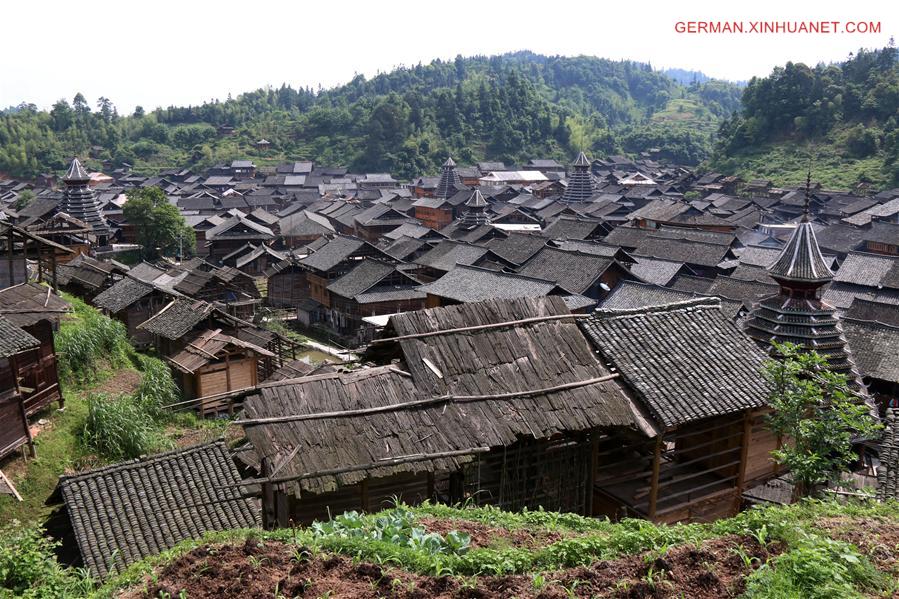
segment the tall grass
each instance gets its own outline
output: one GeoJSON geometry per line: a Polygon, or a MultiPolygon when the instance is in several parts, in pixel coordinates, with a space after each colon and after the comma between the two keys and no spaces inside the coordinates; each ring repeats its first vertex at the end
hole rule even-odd
{"type": "Polygon", "coordinates": [[[92,309],[79,300],[67,297],[74,307],[74,318],[64,320],[61,324],[59,332],[55,335],[58,358],[59,374],[62,381],[69,384],[87,384],[96,379],[100,366],[105,364],[112,368],[120,367],[126,365],[133,351],[128,339],[126,327],[121,323],[105,316],[92,309]]]}
{"type": "Polygon", "coordinates": [[[88,396],[88,412],[83,431],[82,437],[87,447],[102,457],[113,461],[135,458],[167,448],[169,444],[162,431],[161,423],[143,408],[134,396],[121,396],[117,398],[110,398],[100,394],[88,396]]]}

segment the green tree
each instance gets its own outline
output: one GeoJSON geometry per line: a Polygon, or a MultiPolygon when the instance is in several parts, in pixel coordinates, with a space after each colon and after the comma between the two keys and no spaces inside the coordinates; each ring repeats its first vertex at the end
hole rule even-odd
{"type": "Polygon", "coordinates": [[[35,195],[31,190],[25,189],[19,193],[13,206],[17,210],[21,210],[24,208],[34,199],[35,195]]]}
{"type": "Polygon", "coordinates": [[[773,387],[768,401],[774,411],[769,420],[770,429],[788,441],[782,448],[772,452],[773,458],[792,472],[799,496],[811,494],[818,485],[838,479],[840,474],[846,471],[854,459],[852,440],[857,437],[872,437],[880,426],[871,416],[865,403],[850,390],[846,376],[829,370],[827,360],[816,352],[804,350],[796,344],[774,344],[779,359],[768,360],[764,368],[764,374],[773,387]]]}
{"type": "Polygon", "coordinates": [[[193,253],[195,246],[195,234],[176,207],[168,202],[165,194],[159,187],[134,188],[127,192],[128,199],[123,208],[123,214],[128,224],[135,227],[138,243],[142,246],[141,253],[142,257],[152,259],[162,255],[175,255],[182,246],[185,253],[193,253]]]}

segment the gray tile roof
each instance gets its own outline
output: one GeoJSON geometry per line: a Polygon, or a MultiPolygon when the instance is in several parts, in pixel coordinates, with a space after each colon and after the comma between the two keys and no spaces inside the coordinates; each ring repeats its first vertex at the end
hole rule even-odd
{"type": "Polygon", "coordinates": [[[40,342],[34,337],[25,331],[13,324],[6,318],[0,315],[0,358],[7,358],[27,350],[40,346],[40,342]]]}
{"type": "Polygon", "coordinates": [[[45,286],[34,282],[29,282],[16,285],[0,290],[0,314],[16,326],[21,327],[30,326],[42,320],[58,323],[64,314],[71,311],[70,304],[45,286]]]}
{"type": "Polygon", "coordinates": [[[146,330],[151,333],[170,340],[175,340],[181,338],[212,312],[214,308],[212,304],[199,300],[180,298],[171,302],[146,321],[140,324],[138,328],[146,330]]]}
{"type": "Polygon", "coordinates": [[[414,263],[441,271],[450,271],[458,265],[472,265],[487,254],[489,249],[464,243],[446,240],[440,242],[433,248],[415,260],[414,263]]]}
{"type": "Polygon", "coordinates": [[[899,408],[892,408],[887,410],[884,422],[884,431],[881,440],[879,456],[882,465],[878,468],[878,484],[877,497],[882,501],[890,499],[899,499],[899,408]]]}
{"type": "Polygon", "coordinates": [[[776,261],[768,267],[769,273],[778,280],[817,283],[830,281],[834,276],[822,255],[816,239],[814,230],[810,222],[803,220],[797,227],[776,261]]]}
{"type": "Polygon", "coordinates": [[[393,265],[374,260],[368,259],[362,261],[346,274],[336,280],[327,286],[328,291],[337,295],[347,298],[351,298],[375,286],[383,279],[392,273],[396,269],[393,265]]]}
{"type": "MultiPolygon", "coordinates": [[[[850,252],[845,259],[834,277],[834,282],[845,283],[877,288],[883,288],[899,290],[899,256],[892,256],[855,252],[850,252]]],[[[899,238],[895,241],[899,244],[899,238]]]]}
{"type": "Polygon", "coordinates": [[[300,260],[299,263],[310,268],[323,272],[327,272],[357,252],[365,247],[368,244],[360,239],[342,236],[339,236],[330,240],[323,246],[313,253],[300,260]]]}
{"type": "Polygon", "coordinates": [[[580,252],[571,252],[546,246],[530,259],[519,271],[521,275],[554,282],[569,292],[580,294],[588,290],[601,275],[616,262],[610,259],[580,252]]]}
{"type": "Polygon", "coordinates": [[[204,532],[259,526],[259,513],[250,500],[242,498],[240,488],[234,485],[241,481],[240,476],[223,443],[217,442],[125,462],[71,476],[61,476],[59,486],[85,566],[100,579],[123,570],[127,565],[170,548],[182,540],[200,537],[204,532]]]}
{"type": "Polygon", "coordinates": [[[600,310],[579,323],[607,362],[620,371],[625,380],[646,405],[655,419],[666,427],[675,427],[688,422],[764,406],[770,387],[761,374],[766,355],[728,319],[716,299],[699,299],[634,310],[600,310]]]}
{"type": "Polygon", "coordinates": [[[554,283],[528,277],[468,266],[457,266],[439,279],[418,289],[429,294],[460,302],[473,302],[491,299],[513,299],[521,297],[543,297],[558,288],[554,283]]]}
{"type": "Polygon", "coordinates": [[[109,311],[114,314],[130,306],[153,291],[153,286],[133,279],[126,277],[105,290],[95,297],[92,302],[95,306],[109,311]]]}
{"type": "Polygon", "coordinates": [[[843,331],[852,353],[855,363],[863,377],[868,377],[899,384],[899,327],[880,323],[842,318],[843,331]]]}

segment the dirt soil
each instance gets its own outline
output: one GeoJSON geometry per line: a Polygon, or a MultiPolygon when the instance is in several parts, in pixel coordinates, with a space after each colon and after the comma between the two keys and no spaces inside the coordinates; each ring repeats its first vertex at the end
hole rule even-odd
{"type": "Polygon", "coordinates": [[[848,542],[858,547],[859,551],[871,560],[875,567],[882,571],[899,575],[899,521],[885,518],[881,519],[869,518],[834,517],[821,519],[815,525],[825,531],[830,537],[848,542]]]}
{"type": "MultiPolygon", "coordinates": [[[[478,548],[482,547],[499,548],[514,547],[533,549],[557,542],[563,538],[562,533],[542,530],[531,531],[525,529],[511,530],[493,527],[481,523],[468,520],[441,519],[428,517],[416,517],[416,524],[423,527],[429,532],[434,532],[444,535],[451,531],[456,531],[468,534],[471,539],[471,548],[478,548]]],[[[573,532],[564,536],[574,536],[573,532]]]]}
{"type": "Polygon", "coordinates": [[[354,563],[351,558],[340,556],[312,556],[306,549],[281,543],[250,540],[242,544],[201,547],[186,554],[145,579],[145,583],[119,595],[129,599],[141,597],[178,597],[183,592],[189,599],[300,597],[361,598],[394,597],[402,599],[449,598],[493,598],[528,597],[534,599],[581,597],[639,598],[646,597],[689,597],[693,599],[719,599],[738,596],[744,589],[743,578],[780,549],[776,546],[762,547],[750,538],[727,537],[707,542],[698,547],[686,546],[673,548],[661,557],[651,554],[598,562],[591,566],[548,572],[538,581],[531,575],[492,577],[427,577],[368,563],[354,563]]]}
{"type": "Polygon", "coordinates": [[[141,381],[141,375],[138,371],[131,369],[122,369],[115,372],[115,374],[102,383],[91,389],[90,392],[106,394],[110,397],[116,397],[122,395],[128,395],[134,393],[141,381]]]}

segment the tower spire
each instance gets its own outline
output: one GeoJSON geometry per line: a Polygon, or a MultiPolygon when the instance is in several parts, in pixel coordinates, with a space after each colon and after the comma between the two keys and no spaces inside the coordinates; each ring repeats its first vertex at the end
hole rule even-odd
{"type": "Polygon", "coordinates": [[[805,223],[809,221],[810,195],[811,173],[810,166],[807,172],[807,176],[805,188],[804,203],[804,211],[802,219],[805,223]]]}
{"type": "Polygon", "coordinates": [[[572,165],[573,170],[568,179],[567,186],[561,200],[567,202],[581,202],[588,201],[594,194],[596,189],[594,183],[593,178],[590,172],[590,162],[584,152],[580,152],[576,160],[572,165]]]}
{"type": "Polygon", "coordinates": [[[455,172],[456,163],[449,156],[443,166],[443,171],[435,192],[435,197],[446,199],[455,194],[463,185],[460,176],[455,172]]]}

